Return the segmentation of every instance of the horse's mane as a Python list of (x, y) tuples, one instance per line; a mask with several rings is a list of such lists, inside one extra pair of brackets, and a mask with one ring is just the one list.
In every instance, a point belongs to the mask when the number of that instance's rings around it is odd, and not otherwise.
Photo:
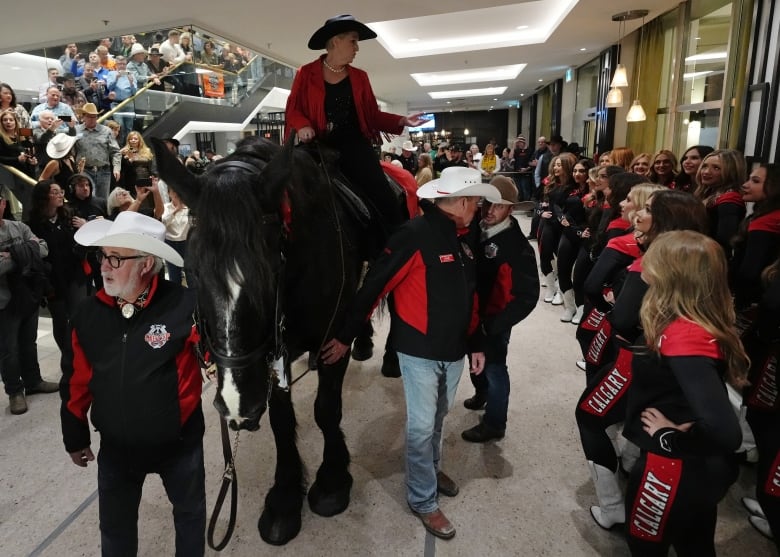
[[(228, 273), (233, 280), (246, 286), (245, 291), (254, 307), (261, 312), (265, 310), (263, 300), (270, 300), (267, 290), (275, 284), (274, 273), (278, 270), (279, 244), (279, 222), (284, 219), (283, 210), (285, 195), (294, 221), (293, 241), (308, 245), (318, 233), (315, 214), (327, 210), (323, 202), (324, 189), (320, 183), (321, 175), (310, 156), (295, 149), (291, 151), (268, 141), (262, 140), (239, 145), (236, 151), (216, 164), (200, 177), (200, 194), (197, 213), (197, 225), (190, 244), (200, 285), (213, 291), (219, 298), (226, 299), (228, 291)], [(230, 165), (230, 161), (239, 161), (257, 168), (256, 172)], [(280, 220), (270, 225), (263, 225), (263, 219), (274, 215)], [(235, 268), (225, 269), (225, 261), (235, 261)], [(313, 254), (313, 260), (319, 258), (321, 254)]]

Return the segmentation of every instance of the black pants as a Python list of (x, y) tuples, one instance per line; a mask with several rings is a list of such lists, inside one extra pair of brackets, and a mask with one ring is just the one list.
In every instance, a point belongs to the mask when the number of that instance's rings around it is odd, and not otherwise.
[(584, 285), (588, 275), (595, 263), (591, 260), (588, 250), (581, 246), (574, 265), (572, 285), (575, 293), (575, 302), (577, 306), (585, 305)]
[(626, 504), (628, 543), (632, 555), (646, 557), (666, 556), (670, 547), (674, 547), (678, 557), (715, 557), (714, 536), (717, 517), (717, 504), (737, 478), (738, 468), (733, 455), (674, 459), (643, 451), (632, 472), (627, 485)]
[(556, 255), (560, 238), (560, 224), (552, 217), (548, 219), (541, 218), (538, 243), (539, 255), (539, 263), (542, 274), (546, 276), (553, 271), (552, 263)]
[(774, 536), (774, 541), (780, 551), (780, 417), (777, 413), (759, 412), (749, 408), (747, 412), (747, 420), (753, 432), (759, 453), (759, 459), (756, 471), (756, 497), (763, 510)]
[(340, 152), (339, 169), (349, 181), (353, 190), (368, 206), (374, 221), (373, 231), (376, 237), (377, 252), (385, 246), (387, 239), (392, 232), (406, 220), (401, 208), (401, 201), (394, 193), (389, 185), (372, 146), (366, 141), (356, 141), (345, 144), (325, 143)]
[(573, 271), (578, 254), (579, 254), (581, 242), (574, 231), (568, 230), (564, 227), (559, 242), (557, 251), (558, 263), (558, 275), (559, 285), (561, 292), (565, 292), (573, 288)]
[(98, 455), (99, 512), (102, 553), (103, 557), (115, 557), (136, 556), (138, 546), (138, 510), (142, 493), (142, 487), (147, 474), (156, 473), (160, 475), (168, 497), (173, 506), (173, 514), (176, 539), (176, 557), (199, 557), (204, 555), (206, 514), (205, 501), (205, 478), (202, 439), (198, 442), (167, 450), (163, 457), (156, 449), (128, 451), (103, 444)]
[(616, 362), (606, 366), (594, 377), (593, 384), (586, 387), (577, 404), (575, 414), (584, 453), (587, 459), (616, 472), (618, 468), (618, 459), (611, 441), (606, 431), (608, 426), (624, 421), (625, 415), (627, 394), (632, 378), (631, 366), (632, 354), (627, 348), (620, 348)]

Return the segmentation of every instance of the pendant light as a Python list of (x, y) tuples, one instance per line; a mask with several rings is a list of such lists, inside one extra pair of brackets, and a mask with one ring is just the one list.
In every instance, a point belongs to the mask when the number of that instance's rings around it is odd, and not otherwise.
[(646, 120), (646, 114), (639, 99), (639, 87), (641, 75), (643, 37), (645, 21), (643, 14), (642, 19), (642, 26), (640, 30), (640, 39), (638, 49), (637, 76), (636, 83), (636, 97), (627, 115), (626, 120), (628, 122), (640, 122)]
[[(625, 66), (620, 63), (620, 58), (622, 54), (622, 44), (623, 32), (625, 21), (625, 13), (618, 14), (612, 17), (613, 21), (619, 21), (618, 60), (618, 61), (614, 75), (610, 85), (613, 90), (619, 87), (629, 87), (627, 73)], [(622, 92), (620, 95), (620, 104), (614, 106), (622, 106)], [(609, 107), (609, 94), (607, 100), (607, 104)]]
[(623, 94), (621, 90), (613, 85), (613, 86), (609, 91), (606, 97), (606, 107), (611, 108), (623, 107)]

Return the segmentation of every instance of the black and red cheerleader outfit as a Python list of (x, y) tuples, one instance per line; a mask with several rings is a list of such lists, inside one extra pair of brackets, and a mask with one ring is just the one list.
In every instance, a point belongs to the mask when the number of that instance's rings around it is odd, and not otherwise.
[[(725, 365), (717, 340), (701, 326), (684, 318), (678, 318), (662, 332), (657, 352), (646, 350), (634, 353), (632, 385), (629, 389), (623, 435), (641, 448), (641, 456), (630, 476), (626, 497), (628, 540), (632, 555), (666, 555), (670, 546), (674, 547), (679, 557), (694, 556), (698, 557), (715, 556), (714, 537), (718, 503), (736, 479), (739, 468), (734, 453), (740, 445), (742, 436), (737, 417), (730, 405), (724, 382)], [(639, 415), (647, 408), (655, 408), (675, 424), (693, 423), (687, 431), (669, 427), (660, 429), (651, 437), (644, 429)]]

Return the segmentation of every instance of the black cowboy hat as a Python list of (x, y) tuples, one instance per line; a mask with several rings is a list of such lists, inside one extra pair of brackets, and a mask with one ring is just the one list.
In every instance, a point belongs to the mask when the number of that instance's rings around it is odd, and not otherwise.
[(327, 42), (330, 38), (345, 32), (356, 31), (360, 40), (372, 39), (377, 37), (376, 33), (364, 24), (358, 21), (351, 15), (346, 14), (333, 17), (327, 20), (324, 25), (317, 30), (311, 37), (308, 42), (308, 48), (312, 50), (321, 50), (325, 48)]

